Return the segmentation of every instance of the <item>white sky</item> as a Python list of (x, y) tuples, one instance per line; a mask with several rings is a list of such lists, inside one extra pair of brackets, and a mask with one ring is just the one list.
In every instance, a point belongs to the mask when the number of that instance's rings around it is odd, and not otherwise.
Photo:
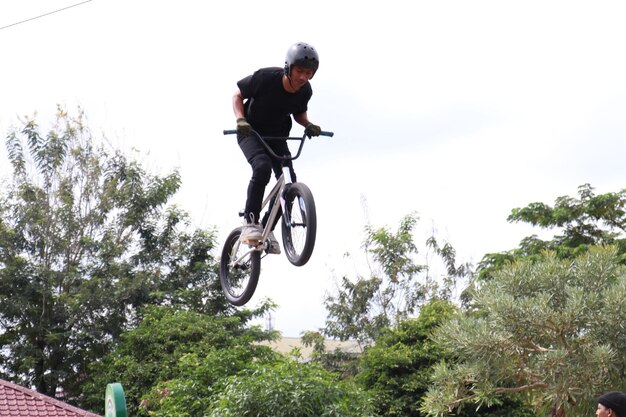
[[(0, 130), (3, 138), (19, 116), (37, 114), (44, 129), (59, 102), (72, 111), (79, 105), (85, 109), (93, 132), (104, 132), (113, 145), (124, 150), (138, 149), (138, 157), (151, 172), (164, 174), (179, 167), (184, 182), (176, 202), (191, 214), (195, 226), (218, 229), (221, 242), (238, 221), (237, 212), (243, 205), (250, 170), (233, 137), (224, 137), (221, 130), (235, 126), (230, 102), (236, 81), (263, 66), (282, 66), (287, 47), (298, 40), (311, 43), (319, 50), (321, 66), (312, 83), (314, 92), (309, 111), (311, 120), (336, 133), (334, 138), (308, 141), (296, 167), (298, 178), (312, 189), (318, 209), (318, 239), (312, 260), (302, 268), (292, 267), (284, 256), (265, 258), (255, 303), (259, 297), (271, 297), (281, 306), (274, 314), (274, 326), (288, 337), (323, 326), (326, 315), (322, 301), (325, 293), (333, 289), (334, 277), (366, 270), (359, 258), (367, 218), (374, 225), (396, 228), (402, 216), (416, 210), (422, 219), (415, 239), (420, 246), (433, 226), (457, 248), (460, 260), (478, 262), (484, 253), (512, 249), (531, 229), (505, 222), (510, 210), (537, 200), (551, 204), (559, 195), (575, 195), (579, 184), (591, 183), (599, 194), (625, 188), (626, 80), (626, 3), (619, 1), (348, 1), (284, 2), (275, 0), (230, 2), (121, 0), (93, 0), (83, 5), (0, 30)], [(3, 0), (0, 4), (0, 28), (74, 4), (70, 0)], [(1, 174), (9, 174), (5, 146), (0, 147)], [(345, 261), (344, 252), (355, 254), (355, 261)], [(367, 200), (367, 215), (361, 200)]]

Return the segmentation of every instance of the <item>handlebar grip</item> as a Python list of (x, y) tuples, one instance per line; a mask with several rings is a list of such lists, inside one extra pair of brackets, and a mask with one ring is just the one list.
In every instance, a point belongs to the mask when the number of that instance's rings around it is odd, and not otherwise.
[(236, 134), (238, 132), (235, 130), (223, 130), (223, 134), (226, 135)]

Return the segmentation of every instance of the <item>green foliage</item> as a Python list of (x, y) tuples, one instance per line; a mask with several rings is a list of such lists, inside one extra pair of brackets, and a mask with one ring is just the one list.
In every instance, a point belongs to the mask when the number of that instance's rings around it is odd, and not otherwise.
[(337, 347), (333, 350), (327, 350), (324, 336), (321, 332), (306, 331), (302, 333), (301, 341), (303, 346), (308, 347), (312, 347), (312, 351), (310, 356), (310, 360), (318, 363), (324, 367), (328, 371), (341, 375), (343, 379), (351, 379), (357, 372), (357, 367), (358, 355), (353, 352), (348, 352)]
[(382, 271), (392, 284), (398, 284), (410, 277), (422, 271), (424, 267), (414, 263), (412, 256), (417, 253), (417, 248), (413, 241), (412, 233), (418, 218), (414, 215), (410, 215), (403, 218), (396, 233), (391, 233), (386, 227), (375, 229), (369, 225), (366, 228), (367, 237), (365, 243), (366, 250), (372, 255), (374, 261), (380, 265)]
[(325, 340), (323, 335), (319, 332), (310, 331), (306, 331), (302, 333), (301, 341), (304, 347), (313, 347), (311, 357), (314, 359), (319, 358), (325, 351)]
[[(398, 321), (414, 314), (419, 306), (430, 297), (439, 295), (445, 297), (448, 292), (448, 281), (442, 290), (428, 272), (428, 268), (416, 262), (417, 248), (413, 241), (412, 233), (418, 220), (416, 214), (403, 217), (397, 231), (393, 232), (386, 228), (375, 228), (367, 226), (364, 247), (374, 266), (369, 277), (357, 276), (356, 280), (343, 276), (336, 295), (328, 295), (325, 300), (325, 306), (328, 312), (324, 333), (328, 336), (342, 340), (354, 339), (364, 346), (380, 336), (383, 331)], [(447, 244), (443, 249), (436, 245), (436, 240), (432, 237), (427, 243), (441, 255), (445, 255), (454, 264), (454, 252)]]
[[(420, 308), (420, 313), (417, 318), (402, 320), (376, 340), (376, 344), (365, 351), (360, 361), (360, 370), (355, 379), (372, 396), (378, 415), (392, 417), (419, 417), (425, 415), (420, 409), (423, 397), (431, 385), (431, 377), (438, 363), (444, 360), (453, 360), (454, 354), (432, 340), (432, 333), (444, 323), (460, 313), (457, 307), (445, 300), (433, 299)], [(496, 407), (483, 407), (478, 410), (470, 409), (461, 410), (457, 415), (464, 417), (491, 416), (503, 416), (532, 417), (530, 410), (518, 401), (506, 400)]]
[(215, 261), (209, 254), (215, 243), (213, 233), (201, 230), (189, 231), (187, 214), (168, 203), (180, 186), (181, 180), (178, 171), (162, 177), (148, 174), (137, 162), (97, 145), (85, 122), (83, 111), (73, 117), (59, 107), (55, 123), (47, 134), (42, 134), (36, 120), (25, 118), (20, 129), (14, 128), (8, 134), (6, 144), (14, 177), (0, 197), (0, 367), (7, 378), (51, 396), (62, 390), (67, 401), (74, 402), (80, 399), (80, 384), (88, 374), (87, 367), (107, 353), (123, 331), (136, 325), (141, 319), (141, 307), (150, 304), (176, 305), (209, 313), (227, 313), (233, 311), (221, 295), (215, 271)]
[(488, 279), (495, 271), (519, 258), (535, 260), (543, 259), (545, 251), (552, 251), (562, 258), (572, 258), (584, 253), (593, 245), (616, 245), (622, 263), (626, 264), (626, 189), (619, 192), (596, 195), (593, 188), (587, 183), (578, 188), (578, 198), (563, 196), (557, 198), (553, 207), (539, 202), (532, 203), (525, 207), (513, 209), (507, 220), (511, 222), (522, 222), (545, 229), (558, 229), (559, 233), (550, 240), (545, 241), (540, 239), (535, 235), (524, 238), (520, 243), (519, 247), (507, 252), (486, 254), (479, 265), (480, 279)]
[[(130, 415), (147, 415), (147, 410), (160, 403), (162, 392), (177, 392), (184, 387), (187, 396), (199, 390), (205, 394), (217, 380), (245, 368), (250, 361), (269, 355), (269, 348), (252, 345), (258, 341), (273, 338), (277, 334), (264, 332), (257, 328), (246, 328), (247, 321), (253, 316), (245, 315), (227, 317), (211, 315), (186, 310), (152, 306), (145, 309), (142, 322), (136, 329), (123, 333), (114, 351), (90, 366), (91, 379), (83, 386), (86, 397), (83, 405), (94, 410), (102, 408), (102, 388), (111, 381), (119, 382), (124, 386)], [(143, 408), (139, 407), (142, 398), (146, 398)], [(254, 313), (261, 315), (264, 310)]]
[(181, 357), (177, 365), (177, 377), (157, 384), (149, 393), (143, 396), (137, 416), (198, 417), (207, 415), (213, 407), (214, 399), (223, 389), (223, 380), (240, 372), (247, 369), (255, 363), (264, 363), (271, 362), (278, 355), (267, 347), (242, 343), (226, 348), (209, 350), (201, 356), (195, 353), (187, 354)]
[(437, 331), (435, 340), (455, 355), (455, 361), (441, 363), (435, 369), (432, 386), (426, 396), (422, 410), (432, 415), (442, 414), (468, 403), (483, 406), (498, 405), (504, 398), (524, 396), (539, 410), (560, 416), (590, 407), (599, 393), (612, 387), (620, 386), (626, 367), (626, 270), (621, 264), (616, 247), (590, 247), (586, 253), (573, 259), (563, 259), (554, 252), (543, 254), (541, 261), (521, 260), (496, 271), (491, 279), (474, 290), (475, 309), (446, 323)]
[(303, 364), (290, 359), (283, 359), (270, 364), (254, 364), (248, 369), (237, 375), (227, 378), (224, 382), (224, 389), (216, 398), (214, 405), (208, 416), (215, 417), (245, 416), (268, 417), (363, 417), (374, 416), (371, 405), (365, 393), (349, 382), (338, 380), (336, 376), (326, 371), (315, 363)]
[(443, 300), (432, 300), (421, 308), (418, 318), (402, 320), (376, 340), (375, 345), (365, 351), (359, 363), (360, 372), (356, 375), (356, 381), (372, 394), (378, 414), (382, 416), (419, 416), (420, 401), (428, 386), (432, 366), (445, 356), (443, 350), (431, 341), (429, 337), (434, 328), (454, 315), (457, 309), (448, 302)]
[(373, 311), (376, 306), (372, 305), (372, 301), (379, 292), (382, 283), (381, 279), (374, 277), (368, 279), (360, 277), (354, 282), (346, 277), (342, 277), (341, 286), (336, 296), (326, 296), (325, 303), (328, 314), (324, 330), (325, 335), (343, 340), (355, 339), (363, 346), (378, 336), (382, 330), (390, 325), (390, 318), (381, 311)]

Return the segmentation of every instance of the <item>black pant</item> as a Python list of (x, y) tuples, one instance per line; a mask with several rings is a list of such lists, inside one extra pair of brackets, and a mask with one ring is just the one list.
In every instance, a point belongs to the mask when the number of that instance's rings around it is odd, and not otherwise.
[[(282, 165), (281, 161), (271, 156), (256, 136), (250, 136), (237, 141), (246, 158), (252, 168), (252, 176), (249, 183), (247, 191), (247, 198), (244, 211), (245, 218), (250, 221), (258, 222), (266, 186), (270, 181), (272, 170), (278, 180), (282, 172)], [(273, 140), (268, 143), (271, 148), (279, 156), (291, 155), (286, 140)], [(292, 181), (296, 182), (296, 175), (291, 161), (284, 161), (284, 164), (289, 167)], [(262, 222), (264, 227), (268, 218), (264, 218)]]

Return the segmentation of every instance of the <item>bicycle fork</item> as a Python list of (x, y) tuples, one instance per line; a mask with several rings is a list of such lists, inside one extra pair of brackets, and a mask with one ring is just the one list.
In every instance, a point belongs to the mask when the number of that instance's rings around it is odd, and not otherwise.
[(283, 174), (283, 180), (284, 178), (283, 185), (284, 185), (280, 191), (279, 196), (278, 195), (281, 208), (283, 215), (283, 220), (287, 227), (291, 227), (291, 217), (286, 208), (286, 200), (285, 195), (288, 189), (288, 185), (292, 184), (292, 180), (289, 167), (287, 166), (282, 166)]

